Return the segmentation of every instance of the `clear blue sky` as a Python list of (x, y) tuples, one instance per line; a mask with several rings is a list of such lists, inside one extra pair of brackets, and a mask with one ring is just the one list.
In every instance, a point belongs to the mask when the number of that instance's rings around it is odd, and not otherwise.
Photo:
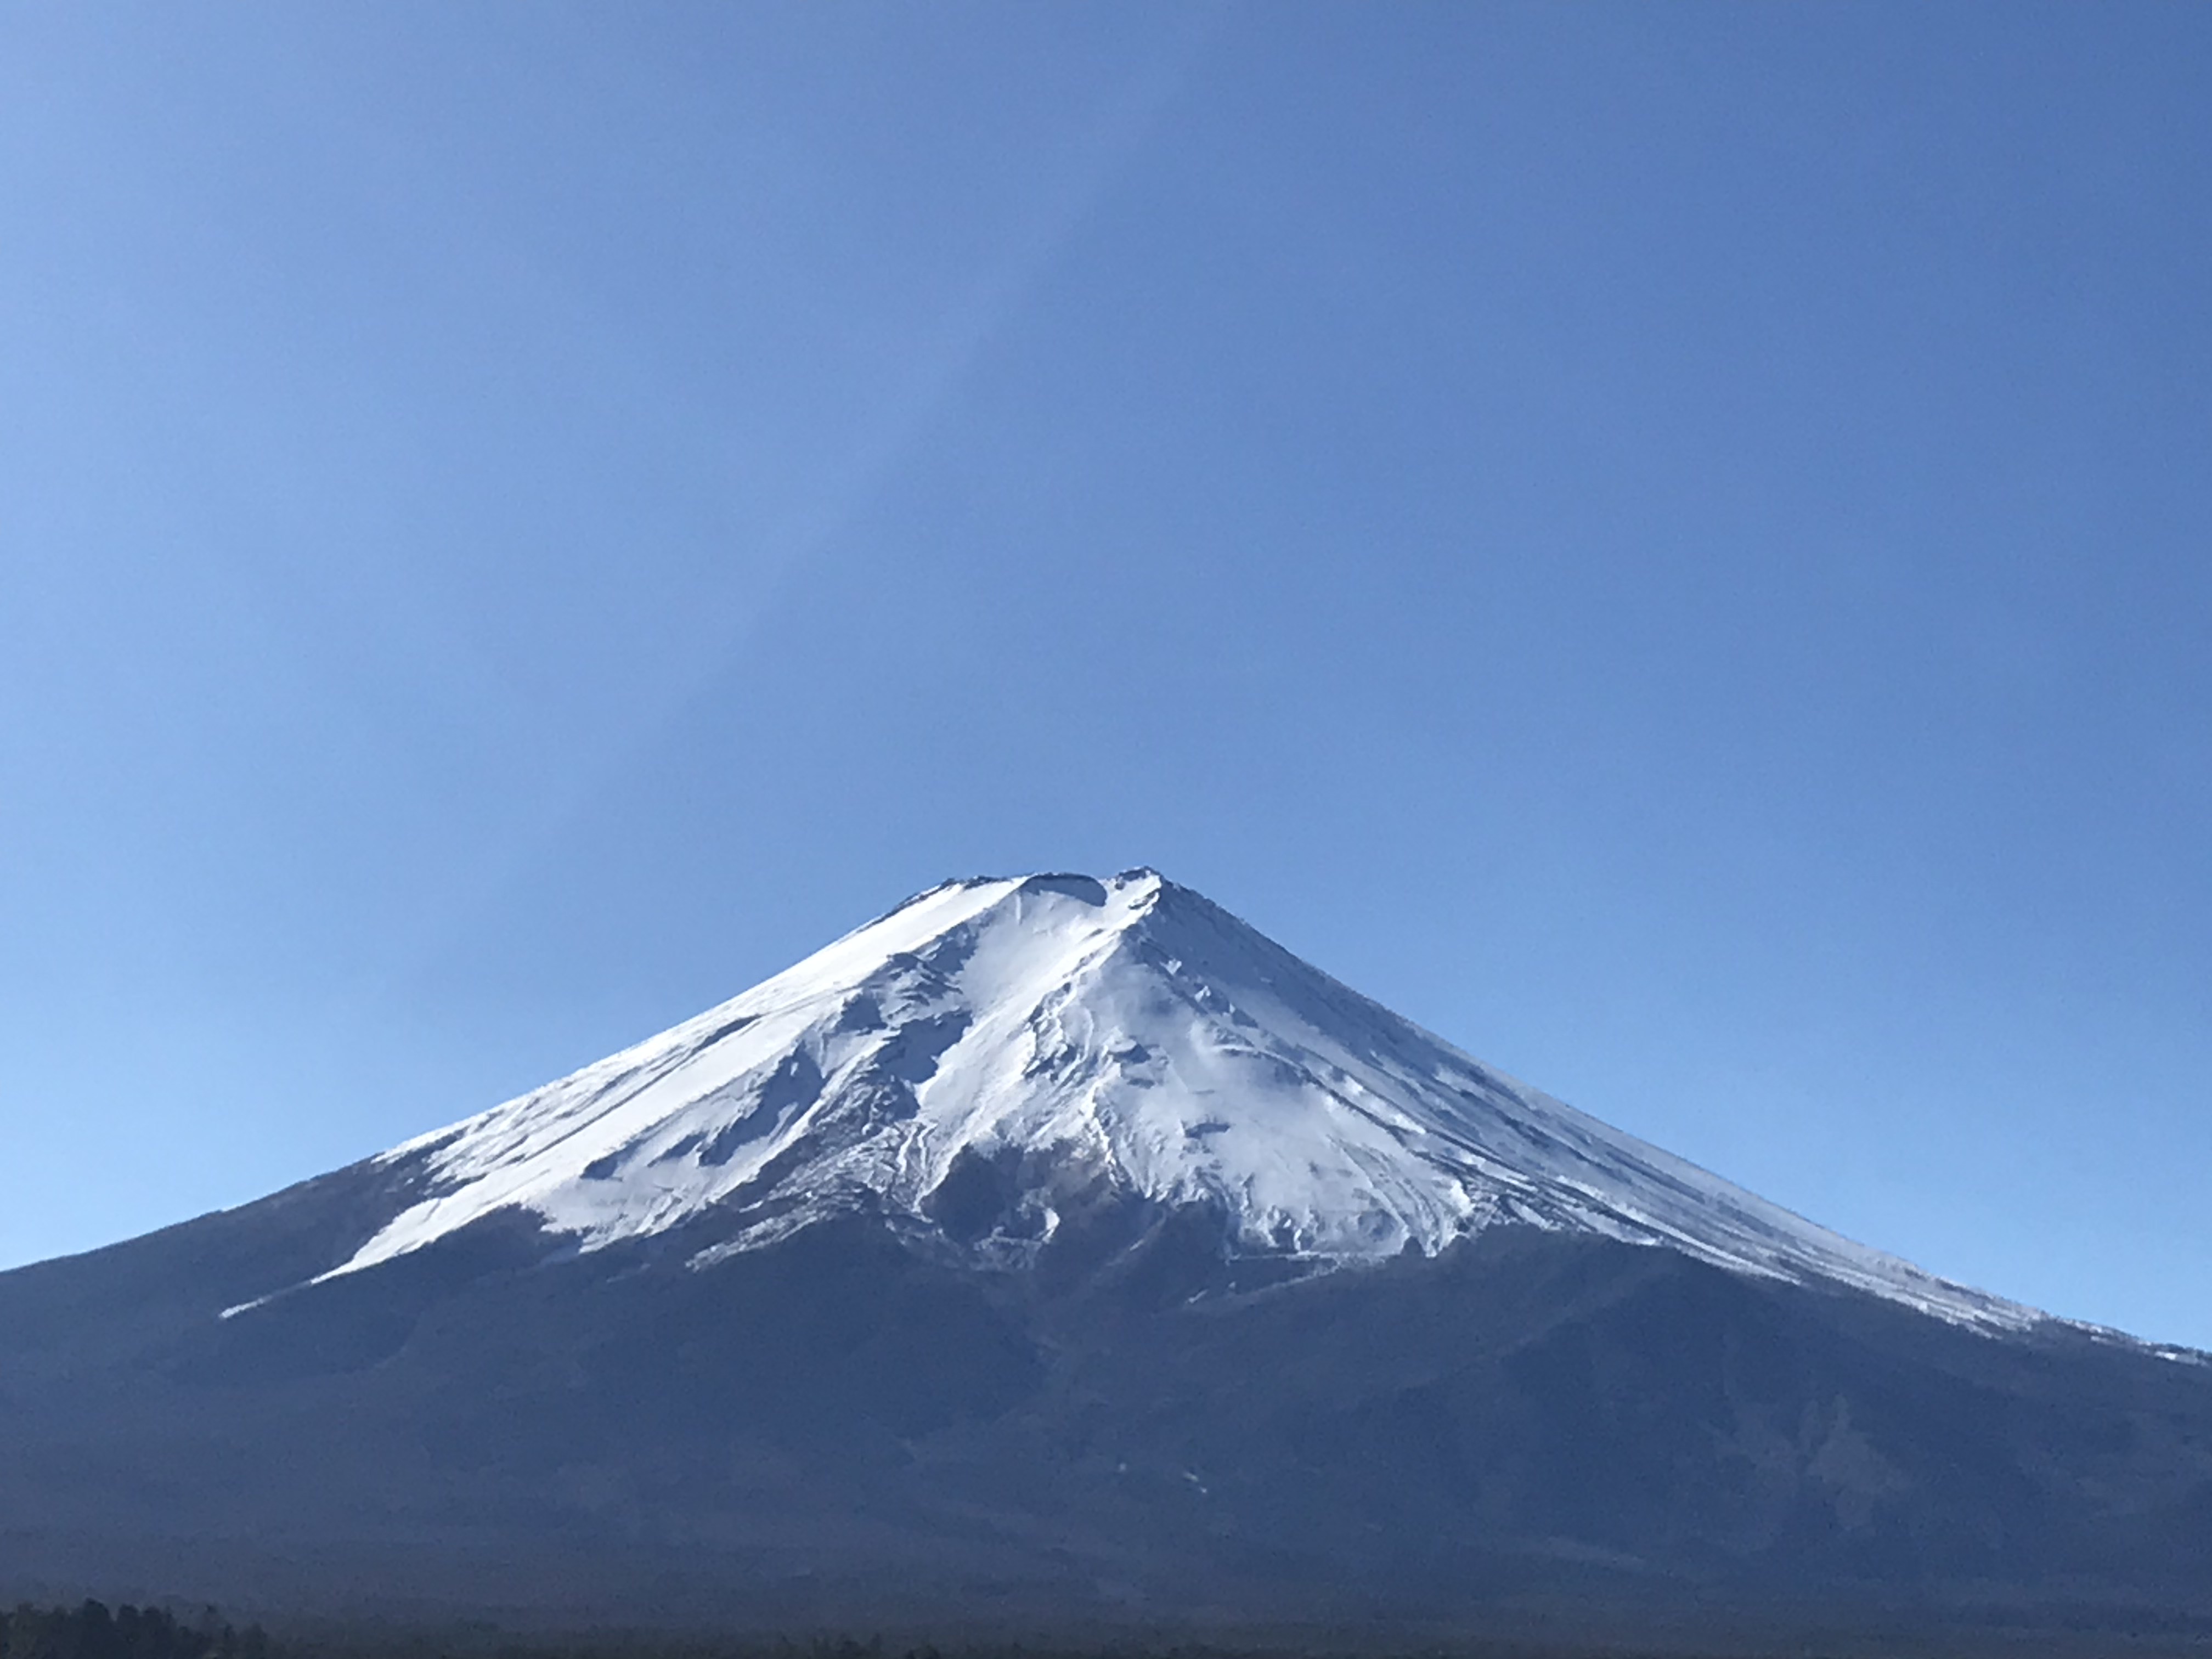
[(1488, 1060), (1855, 1236), (2054, 1310), (2212, 1346), (2212, 9), (2194, 5), (478, 6), (11, 6), (0, 44), (0, 1262), (81, 1249), (267, 1191), (497, 1101), (730, 994), (917, 889), (953, 873), (1155, 865)]

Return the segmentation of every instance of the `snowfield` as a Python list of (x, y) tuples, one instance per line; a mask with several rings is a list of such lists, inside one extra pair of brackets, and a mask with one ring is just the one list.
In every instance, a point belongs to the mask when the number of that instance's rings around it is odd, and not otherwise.
[(499, 1211), (529, 1212), (566, 1248), (586, 1249), (706, 1222), (708, 1259), (769, 1243), (816, 1219), (869, 1201), (1009, 1267), (1031, 1257), (1075, 1207), (1115, 1194), (1217, 1207), (1236, 1254), (1292, 1257), (1317, 1270), (1445, 1246), (1497, 1222), (1515, 1222), (1671, 1247), (1747, 1274), (1852, 1285), (1958, 1323), (2021, 1329), (2043, 1317), (1847, 1240), (1498, 1073), (1312, 968), (1197, 894), (1141, 869), (1104, 880), (1064, 875), (955, 881), (927, 891), (727, 1003), (529, 1094), (382, 1156), (424, 1195), (324, 1279), (352, 1273), (416, 1250)]

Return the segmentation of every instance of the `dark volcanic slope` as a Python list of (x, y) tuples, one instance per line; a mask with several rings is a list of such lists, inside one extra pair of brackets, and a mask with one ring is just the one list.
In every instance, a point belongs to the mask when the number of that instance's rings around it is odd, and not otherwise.
[(489, 1224), (227, 1322), (210, 1316), (375, 1224), (343, 1176), (109, 1251), (0, 1276), (1, 1532), (30, 1571), (100, 1583), (127, 1572), (168, 1590), (319, 1602), (429, 1601), (774, 1617), (994, 1607), (1021, 1616), (1475, 1620), (1501, 1595), (1674, 1599), (1701, 1584), (1728, 1596), (2212, 1610), (2212, 1371), (2051, 1327), (2031, 1337), (1978, 1334), (1868, 1297), (1746, 1279), (1664, 1249), (1508, 1227), (1444, 1252), (1266, 1286), (1241, 1288), (1215, 1212), (1127, 1205), (1063, 1233), (1033, 1271), (977, 1272), (938, 1242), (858, 1213), (698, 1269), (679, 1238), (548, 1261), (535, 1230)]

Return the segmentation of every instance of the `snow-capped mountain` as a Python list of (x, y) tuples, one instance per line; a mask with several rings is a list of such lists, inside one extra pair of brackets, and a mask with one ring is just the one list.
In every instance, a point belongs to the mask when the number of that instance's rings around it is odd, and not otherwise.
[(1655, 1607), (1694, 1634), (1760, 1601), (1892, 1627), (1897, 1607), (2054, 1607), (2069, 1624), (2152, 1613), (2212, 1633), (2212, 1365), (2033, 1314), (1846, 1241), (1507, 1078), (1314, 969), (1194, 893), (1141, 872), (958, 882), (933, 890), (699, 1018), (455, 1127), (243, 1206), (83, 1255), (0, 1273), (0, 1597), (30, 1591), (476, 1613), (776, 1628), (997, 1627), (1065, 1640), (1072, 1630), (1361, 1629), (1407, 1648), (1499, 1632), (1507, 1601), (1530, 1610), (1546, 1644), (1570, 1626), (1642, 1642)]
[(1231, 1250), (1328, 1266), (1442, 1249), (1499, 1221), (1669, 1246), (1739, 1272), (1850, 1285), (1957, 1322), (2018, 1328), (2039, 1316), (1844, 1239), (1494, 1071), (1312, 968), (1196, 893), (1140, 869), (1102, 881), (1073, 874), (952, 881), (922, 894), (768, 981), (682, 1025), (380, 1159), (423, 1194), (330, 1273), (334, 1277), (392, 1260), (500, 1212), (522, 1211), (585, 1251), (714, 1218), (720, 1237), (705, 1255), (760, 1247), (871, 1194), (890, 1213), (955, 1233), (982, 1255), (1017, 1262), (1052, 1238), (1065, 1211), (1109, 1193), (1221, 1211)]

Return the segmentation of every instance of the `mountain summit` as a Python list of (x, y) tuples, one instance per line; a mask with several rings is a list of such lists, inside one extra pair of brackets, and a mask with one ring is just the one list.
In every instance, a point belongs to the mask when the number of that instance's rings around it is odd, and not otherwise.
[(1498, 1073), (1313, 968), (1198, 894), (1142, 868), (1101, 880), (1067, 873), (953, 881), (928, 890), (743, 994), (655, 1037), (379, 1160), (423, 1194), (331, 1273), (343, 1274), (396, 1258), (501, 1211), (527, 1212), (557, 1238), (586, 1251), (711, 1217), (720, 1237), (704, 1255), (756, 1248), (872, 1199), (884, 1212), (1009, 1264), (1035, 1256), (1068, 1218), (1126, 1198), (1217, 1210), (1229, 1252), (1310, 1269), (1444, 1247), (1501, 1222), (1670, 1246), (1738, 1272), (1848, 1285), (1957, 1321), (2016, 1328), (2037, 1316), (1856, 1244)]
[(715, 1010), (477, 1117), (258, 1201), (94, 1253), (0, 1274), (0, 1572), (75, 1592), (647, 1621), (749, 1620), (753, 1629), (990, 1620), (1048, 1636), (1134, 1620), (1153, 1632), (1309, 1621), (1413, 1644), (1499, 1626), (1503, 1607), (1632, 1633), (1651, 1611), (1877, 1620), (1900, 1606), (2110, 1623), (2136, 1610), (2212, 1632), (2212, 1369), (2190, 1356), (2041, 1316), (1849, 1242), (1500, 1074), (1310, 967), (1197, 894), (1146, 872), (957, 881), (931, 890)]

